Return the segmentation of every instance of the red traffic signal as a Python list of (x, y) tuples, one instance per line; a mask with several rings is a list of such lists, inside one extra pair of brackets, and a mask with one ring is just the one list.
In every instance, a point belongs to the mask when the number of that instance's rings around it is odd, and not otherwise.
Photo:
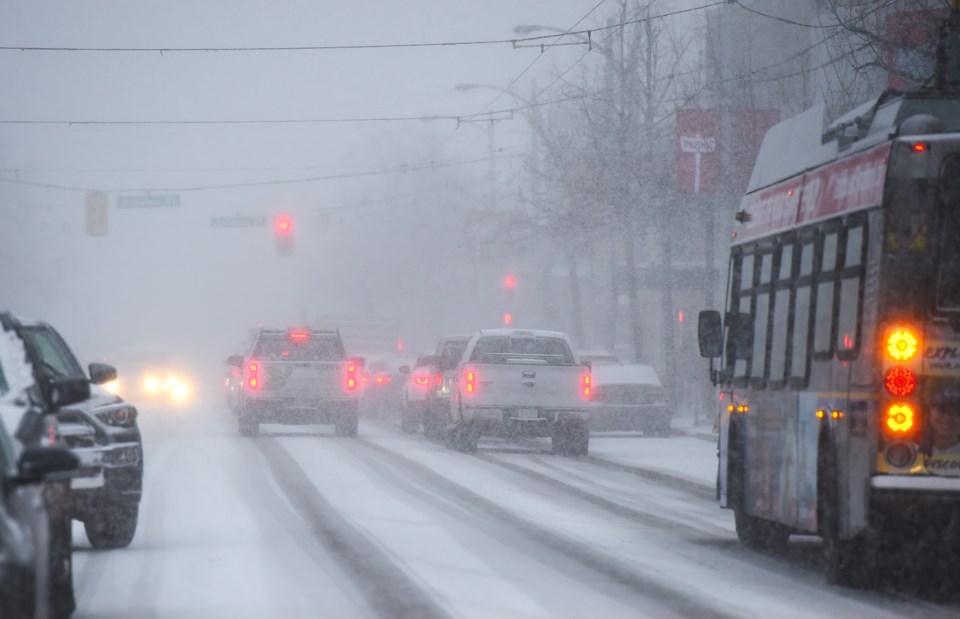
[(290, 235), (293, 231), (293, 222), (291, 217), (287, 215), (278, 215), (274, 221), (274, 226), (276, 234), (281, 235)]
[(294, 228), (292, 217), (285, 215), (279, 215), (274, 218), (274, 235), (276, 255), (289, 255), (293, 253), (293, 244), (294, 238), (293, 234)]
[(517, 285), (517, 278), (512, 274), (507, 274), (503, 279), (503, 285), (506, 290), (514, 290)]

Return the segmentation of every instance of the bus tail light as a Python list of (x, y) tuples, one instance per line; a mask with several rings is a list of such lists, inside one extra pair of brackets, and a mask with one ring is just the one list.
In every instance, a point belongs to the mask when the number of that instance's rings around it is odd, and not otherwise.
[(260, 387), (259, 374), (259, 361), (250, 361), (246, 368), (245, 384), (250, 391), (258, 391)]
[(470, 395), (476, 394), (477, 388), (477, 375), (475, 371), (471, 369), (465, 371), (463, 376), (465, 388), (465, 392)]
[(917, 384), (917, 376), (911, 370), (901, 366), (897, 366), (890, 369), (886, 374), (884, 384), (888, 393), (896, 397), (905, 397), (910, 395), (915, 391)]
[(916, 459), (917, 451), (910, 443), (902, 442), (896, 442), (887, 446), (884, 452), (884, 457), (889, 465), (895, 468), (905, 468), (913, 464)]
[(913, 408), (909, 404), (901, 403), (896, 403), (890, 405), (887, 411), (885, 422), (886, 429), (895, 434), (902, 435), (912, 431), (916, 424), (916, 414)]
[(359, 387), (357, 372), (358, 374), (358, 363), (354, 361), (348, 361), (346, 368), (346, 388), (347, 392), (355, 392)]
[(590, 399), (592, 396), (592, 377), (590, 373), (584, 373), (581, 378), (581, 395), (586, 399)]
[(919, 340), (914, 330), (900, 327), (892, 329), (889, 333), (886, 342), (885, 350), (888, 356), (895, 361), (904, 362), (912, 360), (916, 355), (919, 349)]

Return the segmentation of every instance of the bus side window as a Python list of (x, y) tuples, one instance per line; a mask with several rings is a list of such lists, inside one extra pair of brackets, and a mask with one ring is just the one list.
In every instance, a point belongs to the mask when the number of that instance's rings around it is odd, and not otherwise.
[(791, 355), (790, 370), (791, 384), (796, 388), (805, 388), (808, 375), (808, 366), (809, 358), (808, 354), (810, 326), (811, 292), (815, 245), (811, 240), (803, 244), (800, 249), (800, 260), (795, 289), (793, 304), (793, 327), (791, 345)]
[(847, 229), (844, 247), (844, 267), (841, 273), (839, 296), (839, 304), (836, 349), (844, 360), (853, 360), (858, 349), (859, 332), (858, 327), (861, 310), (861, 290), (864, 274), (863, 263), (864, 247), (864, 232), (865, 228), (861, 223)]
[(739, 291), (734, 291), (738, 299), (735, 305), (731, 307), (731, 312), (740, 315), (737, 321), (732, 321), (731, 327), (727, 331), (727, 335), (730, 340), (728, 350), (731, 350), (733, 356), (734, 378), (745, 379), (749, 378), (749, 352), (743, 350), (742, 338), (736, 336), (741, 334), (742, 316), (752, 316), (752, 293), (754, 285), (754, 255), (746, 254), (741, 257), (739, 268), (740, 282)]
[(790, 333), (790, 309), (793, 256), (794, 244), (786, 244), (780, 250), (780, 257), (777, 280), (775, 286), (770, 353), (770, 372), (769, 376), (772, 386), (782, 387), (786, 382), (787, 356), (787, 350)]
[(834, 301), (836, 285), (836, 277), (838, 238), (838, 232), (831, 232), (824, 235), (821, 247), (820, 271), (816, 276), (816, 305), (814, 327), (814, 345), (813, 352), (815, 357), (827, 359), (833, 355), (834, 313)]
[(752, 356), (751, 361), (751, 376), (754, 380), (754, 387), (762, 388), (765, 375), (768, 341), (768, 330), (770, 314), (771, 285), (773, 256), (772, 252), (760, 255), (760, 265), (759, 282), (756, 294), (756, 310), (754, 315)]

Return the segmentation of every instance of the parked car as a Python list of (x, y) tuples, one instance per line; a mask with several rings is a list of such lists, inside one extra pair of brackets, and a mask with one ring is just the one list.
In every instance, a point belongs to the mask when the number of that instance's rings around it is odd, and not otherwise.
[(669, 436), (671, 429), (671, 413), (665, 390), (654, 369), (649, 365), (629, 364), (621, 365), (601, 364), (592, 366), (593, 388), (592, 414), (590, 418), (590, 429), (594, 431), (641, 431), (656, 436)]
[(83, 397), (72, 399), (69, 405), (60, 402), (55, 411), (59, 432), (65, 444), (80, 460), (80, 470), (70, 483), (69, 512), (73, 518), (82, 522), (89, 541), (94, 548), (119, 548), (128, 546), (134, 537), (138, 521), (143, 475), (142, 440), (137, 422), (138, 412), (136, 408), (100, 386), (118, 379), (116, 368), (108, 364), (92, 363), (88, 365), (89, 379), (65, 341), (51, 325), (43, 322), (9, 319), (9, 326), (24, 343), (28, 360), (33, 367), (40, 386), (49, 385), (48, 400), (62, 392), (65, 385), (78, 389), (83, 385)]
[(450, 399), (449, 420), (453, 425), (454, 445), (465, 452), (476, 451), (479, 437), (492, 434), (551, 437), (553, 452), (564, 455), (587, 455), (589, 442), (588, 423), (592, 382), (590, 369), (581, 363), (572, 350), (568, 337), (560, 332), (507, 329), (482, 330), (472, 336), (454, 375), (451, 391), (455, 395)]
[[(75, 608), (72, 571), (72, 544), (71, 521), (68, 509), (69, 475), (76, 471), (79, 464), (77, 457), (57, 442), (56, 418), (48, 413), (56, 406), (67, 405), (86, 396), (89, 388), (85, 380), (42, 385), (36, 379), (34, 366), (27, 362), (24, 344), (9, 326), (13, 318), (0, 312), (0, 484), (4, 490), (0, 494), (0, 617), (22, 619), (41, 617), (62, 619), (70, 616)], [(16, 436), (11, 436), (9, 429), (16, 429)]]

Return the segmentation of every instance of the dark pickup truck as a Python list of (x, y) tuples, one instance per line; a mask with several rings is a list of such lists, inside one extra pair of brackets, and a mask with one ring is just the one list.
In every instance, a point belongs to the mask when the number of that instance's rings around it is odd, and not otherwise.
[(43, 321), (12, 321), (11, 326), (24, 343), (28, 358), (42, 385), (86, 383), (89, 393), (85, 398), (56, 411), (60, 435), (64, 443), (80, 460), (80, 473), (71, 480), (68, 505), (71, 517), (82, 522), (91, 545), (96, 548), (117, 548), (129, 546), (136, 531), (141, 495), (143, 471), (142, 441), (137, 421), (137, 409), (99, 386), (117, 378), (116, 368), (95, 362), (89, 365), (89, 380), (69, 347), (53, 327)]

